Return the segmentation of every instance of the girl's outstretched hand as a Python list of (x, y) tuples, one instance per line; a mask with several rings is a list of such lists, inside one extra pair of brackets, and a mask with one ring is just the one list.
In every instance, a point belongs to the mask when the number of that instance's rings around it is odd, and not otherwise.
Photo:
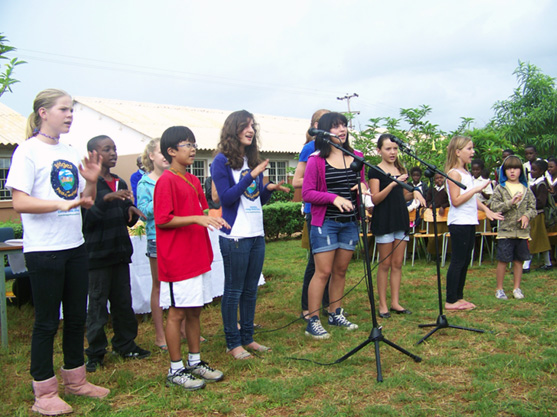
[(96, 183), (99, 175), (101, 171), (102, 161), (102, 156), (99, 155), (96, 150), (88, 152), (88, 157), (84, 157), (80, 165), (79, 169), (80, 173), (85, 180)]
[(266, 159), (257, 166), (251, 171), (251, 175), (253, 179), (257, 178), (257, 176), (265, 171), (269, 162), (269, 159)]
[(488, 209), (486, 211), (485, 209), (486, 217), (490, 220), (504, 220), (504, 217), (501, 212), (498, 212), (496, 213)]
[(282, 191), (287, 193), (291, 191), (290, 190), (289, 188), (282, 185), (283, 184), (286, 182), (283, 180), (278, 183), (269, 183), (266, 188), (270, 191), (275, 191), (277, 190)]

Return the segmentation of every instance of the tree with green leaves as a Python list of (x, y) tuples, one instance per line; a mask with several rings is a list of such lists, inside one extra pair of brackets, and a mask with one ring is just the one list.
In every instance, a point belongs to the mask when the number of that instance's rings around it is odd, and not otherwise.
[[(406, 143), (410, 144), (416, 154), (428, 162), (442, 168), (444, 163), (445, 155), (444, 150), (448, 141), (446, 133), (439, 129), (438, 125), (429, 122), (426, 118), (432, 111), (431, 107), (424, 105), (417, 108), (400, 108), (400, 118), (384, 117), (372, 118), (364, 131), (351, 133), (355, 136), (354, 146), (363, 152), (371, 163), (379, 163), (380, 159), (376, 154), (376, 136), (384, 131), (396, 136)], [(400, 152), (399, 157), (408, 168), (418, 164), (416, 160)]]
[(518, 86), (507, 100), (497, 101), (493, 107), (495, 114), (492, 125), (495, 129), (500, 131), (503, 137), (521, 150), (527, 144), (534, 144), (537, 148), (540, 155), (555, 155), (557, 148), (557, 91), (554, 78), (542, 73), (540, 69), (529, 63), (519, 61), (519, 65), (512, 74), (517, 76)]
[(9, 62), (3, 65), (6, 68), (0, 74), (0, 97), (7, 91), (12, 92), (12, 85), (20, 81), (12, 78), (15, 66), (27, 63), (17, 58), (13, 58), (10, 60), (6, 55), (9, 53), (14, 52), (16, 48), (7, 44), (8, 40), (4, 35), (0, 33), (0, 59), (9, 60)]

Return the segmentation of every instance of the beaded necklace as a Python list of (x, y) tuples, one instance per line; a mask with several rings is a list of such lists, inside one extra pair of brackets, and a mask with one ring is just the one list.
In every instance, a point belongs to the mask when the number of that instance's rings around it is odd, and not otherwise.
[(40, 131), (37, 133), (43, 136), (48, 138), (57, 142), (60, 140), (60, 137), (56, 137), (50, 136)]

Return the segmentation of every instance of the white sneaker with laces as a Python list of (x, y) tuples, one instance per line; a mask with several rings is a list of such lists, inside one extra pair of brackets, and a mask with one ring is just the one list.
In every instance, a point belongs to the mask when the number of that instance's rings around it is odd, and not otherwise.
[(508, 298), (505, 293), (504, 290), (501, 289), (496, 291), (496, 295), (495, 295), (497, 299), (507, 300)]
[(204, 388), (206, 384), (203, 380), (194, 378), (191, 372), (183, 368), (173, 373), (170, 369), (165, 382), (168, 387), (175, 385), (179, 386), (187, 390), (196, 390)]
[(517, 288), (513, 290), (513, 295), (515, 299), (522, 299), (524, 298), (524, 294), (522, 292), (520, 288)]
[(201, 378), (208, 382), (216, 382), (222, 380), (224, 376), (222, 371), (211, 368), (206, 362), (202, 361), (196, 365), (192, 366), (188, 366), (187, 370), (192, 373), (192, 374)]

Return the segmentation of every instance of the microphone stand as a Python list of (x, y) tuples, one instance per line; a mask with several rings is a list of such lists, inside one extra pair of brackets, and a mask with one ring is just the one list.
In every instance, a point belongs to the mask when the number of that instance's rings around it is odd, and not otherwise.
[(435, 197), (436, 191), (434, 187), (434, 183), (433, 178), (435, 174), (441, 175), (463, 189), (467, 189), (465, 185), (451, 178), (446, 174), (438, 169), (435, 165), (430, 164), (420, 158), (411, 151), (404, 142), (397, 138), (396, 142), (402, 151), (423, 164), (427, 167), (424, 174), (429, 179), (432, 190), (432, 209), (434, 233), (435, 253), (437, 276), (438, 301), (439, 305), (439, 314), (435, 323), (429, 324), (421, 324), (417, 326), (421, 328), (428, 327), (435, 327), (415, 344), (419, 345), (423, 342), (437, 331), (446, 328), (452, 328), (482, 333), (486, 332), (483, 330), (459, 326), (450, 325), (446, 317), (443, 313), (443, 300), (441, 282), (440, 260), (439, 251), (439, 241), (437, 223), (437, 219), (435, 203)]
[[(333, 363), (338, 363), (342, 362), (369, 344), (374, 343), (375, 347), (375, 351), (377, 374), (377, 382), (383, 382), (380, 354), (379, 343), (384, 342), (389, 346), (410, 357), (416, 362), (421, 362), (422, 358), (413, 354), (385, 338), (382, 333), (382, 328), (378, 324), (376, 314), (369, 251), (367, 236), (367, 223), (364, 219), (366, 218), (364, 200), (361, 187), (361, 181), (358, 181), (358, 190), (360, 197), (359, 211), (361, 222), (361, 228), (363, 236), (364, 256), (364, 261), (368, 290), (368, 296), (371, 308), (372, 323), (373, 327), (367, 339), (349, 352)], [(350, 167), (355, 173), (360, 173), (364, 165), (376, 170), (382, 174), (388, 176), (394, 181), (406, 189), (411, 188), (409, 185), (387, 174), (377, 167), (372, 165), (359, 156), (345, 149), (341, 146), (324, 137), (325, 142), (340, 150), (354, 159)]]

